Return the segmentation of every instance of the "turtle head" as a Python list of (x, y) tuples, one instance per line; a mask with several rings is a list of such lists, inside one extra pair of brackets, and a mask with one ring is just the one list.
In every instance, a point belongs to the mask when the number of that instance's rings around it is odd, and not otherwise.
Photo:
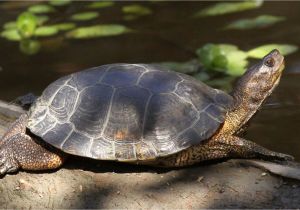
[(273, 50), (267, 55), (258, 63), (247, 70), (244, 75), (240, 78), (235, 88), (234, 92), (234, 96), (245, 99), (252, 105), (260, 106), (263, 101), (270, 95), (278, 84), (280, 80), (281, 75), (284, 68), (284, 57), (280, 54), (278, 50)]
[(284, 57), (280, 54), (278, 50), (273, 50), (267, 55), (259, 62), (255, 65), (249, 68), (239, 80), (233, 90), (232, 95), (234, 99), (235, 104), (229, 112), (223, 127), (222, 132), (228, 134), (232, 134), (238, 132), (243, 125), (248, 121), (259, 108), (264, 101), (273, 91), (279, 83), (280, 79), (284, 66)]

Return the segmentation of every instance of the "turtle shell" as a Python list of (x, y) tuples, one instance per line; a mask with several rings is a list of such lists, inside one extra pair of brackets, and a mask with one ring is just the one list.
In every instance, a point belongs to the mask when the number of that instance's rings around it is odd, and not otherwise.
[(212, 88), (186, 75), (165, 70), (159, 66), (140, 64), (112, 64), (93, 68), (63, 77), (49, 85), (33, 105), (29, 111), (28, 129), (34, 134), (40, 137), (46, 142), (63, 151), (70, 154), (96, 159), (125, 161), (148, 160), (173, 154), (200, 143), (212, 136), (224, 121), (225, 115), (232, 105), (232, 97), (221, 91)]

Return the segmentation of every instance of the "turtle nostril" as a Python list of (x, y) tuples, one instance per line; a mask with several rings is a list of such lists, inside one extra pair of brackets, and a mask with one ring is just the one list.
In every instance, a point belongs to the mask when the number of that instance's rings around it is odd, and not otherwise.
[(271, 51), (271, 54), (276, 54), (277, 55), (281, 53), (276, 49), (275, 49)]

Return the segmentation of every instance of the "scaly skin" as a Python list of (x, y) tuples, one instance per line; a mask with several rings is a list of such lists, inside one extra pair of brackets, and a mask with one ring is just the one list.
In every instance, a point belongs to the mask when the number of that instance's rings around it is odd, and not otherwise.
[(149, 165), (157, 165), (163, 167), (179, 167), (192, 165), (203, 161), (219, 159), (226, 158), (261, 158), (267, 160), (293, 160), (293, 157), (288, 155), (271, 151), (255, 143), (236, 136), (224, 136), (224, 138), (216, 139), (212, 139), (198, 146), (195, 146), (174, 155), (158, 159), (158, 160), (154, 162), (150, 162)]
[(60, 152), (45, 146), (46, 145), (42, 145), (42, 141), (35, 141), (34, 137), (32, 137), (26, 134), (27, 115), (23, 114), (19, 119), (15, 121), (6, 134), (0, 143), (0, 174), (10, 173), (16, 171), (20, 168), (26, 170), (40, 170), (53, 169), (57, 168), (63, 164), (65, 157), (65, 155)]
[[(275, 50), (265, 57), (261, 63), (251, 68), (241, 77), (233, 91), (232, 95), (235, 100), (235, 106), (227, 113), (225, 121), (223, 125), (217, 133), (210, 139), (198, 145), (168, 157), (161, 158), (157, 161), (160, 166), (167, 167), (173, 167), (191, 165), (201, 161), (225, 158), (260, 158), (268, 160), (292, 160), (293, 157), (283, 154), (274, 152), (264, 148), (250, 141), (234, 136), (257, 111), (266, 98), (271, 94), (278, 84), (280, 79), (284, 64), (283, 58), (277, 50)], [(269, 66), (268, 63), (274, 64)], [(157, 163), (149, 163), (152, 165)]]

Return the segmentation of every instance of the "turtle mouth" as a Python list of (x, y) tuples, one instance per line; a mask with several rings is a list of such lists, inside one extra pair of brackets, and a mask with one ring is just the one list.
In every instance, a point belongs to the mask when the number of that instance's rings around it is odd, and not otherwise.
[(284, 70), (285, 66), (285, 61), (283, 60), (279, 68), (279, 71), (280, 73)]
[(276, 86), (277, 86), (279, 82), (283, 71), (285, 67), (285, 63), (284, 60), (283, 60), (279, 67), (277, 71), (278, 72), (274, 78), (273, 82), (275, 87)]
[(268, 96), (271, 95), (271, 94), (278, 85), (280, 81), (284, 67), (285, 67), (284, 63), (283, 61), (279, 68), (277, 72), (279, 72), (272, 78), (274, 78), (273, 80), (273, 84), (271, 89), (268, 95)]

